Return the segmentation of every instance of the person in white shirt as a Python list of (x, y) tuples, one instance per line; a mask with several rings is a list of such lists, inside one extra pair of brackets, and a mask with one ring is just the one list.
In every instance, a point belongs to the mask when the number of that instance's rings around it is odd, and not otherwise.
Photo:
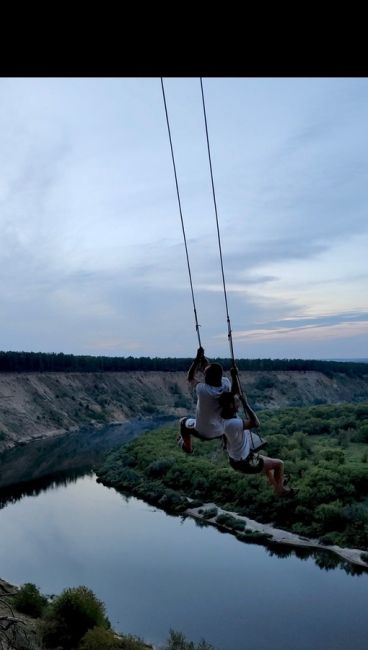
[[(180, 420), (180, 432), (177, 442), (185, 453), (192, 453), (192, 435), (207, 440), (222, 437), (224, 433), (224, 423), (221, 413), (221, 407), (219, 402), (219, 398), (223, 393), (231, 391), (235, 386), (234, 377), (232, 383), (227, 377), (223, 377), (223, 369), (221, 365), (217, 363), (209, 363), (204, 354), (204, 349), (199, 347), (195, 358), (190, 367), (187, 375), (187, 379), (190, 385), (195, 389), (197, 397), (196, 413), (195, 418), (185, 417)], [(198, 372), (204, 373), (204, 380), (198, 377)]]
[(259, 420), (249, 405), (247, 400), (244, 395), (242, 402), (247, 418), (244, 420), (237, 416), (237, 396), (232, 392), (228, 392), (219, 398), (224, 425), (224, 432), (226, 439), (226, 449), (231, 467), (237, 471), (247, 474), (255, 474), (263, 472), (277, 495), (282, 496), (293, 493), (291, 489), (285, 485), (284, 470), (284, 464), (282, 460), (272, 458), (259, 454), (253, 454), (252, 450), (255, 434), (251, 434), (250, 429), (259, 426)]

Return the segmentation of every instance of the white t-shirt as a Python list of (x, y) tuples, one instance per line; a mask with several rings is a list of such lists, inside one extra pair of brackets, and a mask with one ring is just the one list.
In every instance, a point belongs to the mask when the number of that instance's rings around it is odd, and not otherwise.
[(224, 430), (227, 442), (227, 447), (226, 449), (228, 454), (232, 459), (237, 461), (246, 459), (250, 452), (251, 445), (250, 430), (243, 430), (243, 419), (236, 417), (223, 420), (224, 426)]
[[(194, 428), (203, 436), (210, 439), (220, 436), (224, 433), (224, 424), (225, 420), (220, 416), (221, 408), (218, 399), (222, 393), (231, 391), (231, 382), (227, 377), (222, 377), (222, 386), (216, 387), (201, 382), (196, 385), (197, 400), (196, 413)], [(189, 422), (186, 423), (188, 427)]]

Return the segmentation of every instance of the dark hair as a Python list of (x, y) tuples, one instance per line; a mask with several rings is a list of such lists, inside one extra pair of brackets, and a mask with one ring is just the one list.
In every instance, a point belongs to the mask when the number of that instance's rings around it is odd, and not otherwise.
[(233, 418), (237, 410), (236, 408), (235, 397), (233, 393), (229, 392), (225, 392), (219, 397), (219, 401), (221, 409), (220, 414), (222, 418), (227, 419)]
[(217, 387), (221, 386), (221, 382), (223, 371), (223, 369), (221, 365), (217, 363), (211, 363), (205, 370), (205, 383), (213, 386)]

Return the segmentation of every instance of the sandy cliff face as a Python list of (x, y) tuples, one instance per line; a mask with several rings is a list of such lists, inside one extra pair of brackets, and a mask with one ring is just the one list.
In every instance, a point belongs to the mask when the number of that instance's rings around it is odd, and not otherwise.
[[(53, 435), (82, 426), (124, 421), (133, 417), (164, 414), (182, 416), (193, 410), (194, 403), (186, 381), (186, 374), (182, 372), (122, 372), (114, 373), (0, 373), (0, 451), (20, 443), (26, 443), (35, 438)], [(364, 378), (351, 378), (341, 372), (330, 377), (318, 372), (297, 372), (287, 371), (261, 372), (241, 372), (242, 383), (255, 409), (309, 405), (319, 403), (355, 402), (368, 400), (368, 375)]]

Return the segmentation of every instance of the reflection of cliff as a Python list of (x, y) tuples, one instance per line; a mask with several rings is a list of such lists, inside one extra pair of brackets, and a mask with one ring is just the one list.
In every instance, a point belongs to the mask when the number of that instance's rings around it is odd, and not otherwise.
[[(7, 492), (7, 486), (18, 484), (25, 484), (20, 486), (21, 493), (26, 483), (47, 479), (48, 484), (57, 479), (65, 480), (66, 477), (78, 476), (91, 470), (94, 465), (99, 462), (105, 452), (134, 438), (142, 432), (159, 426), (170, 418), (152, 418), (113, 426), (108, 426), (97, 429), (91, 428), (43, 440), (35, 440), (31, 444), (6, 451), (0, 457), (0, 497)], [(37, 485), (30, 485), (26, 487), (32, 489)]]
[(0, 509), (5, 507), (9, 504), (12, 504), (20, 500), (26, 496), (37, 496), (42, 492), (51, 489), (53, 489), (61, 485), (66, 486), (70, 483), (76, 482), (78, 478), (91, 472), (91, 470), (81, 468), (78, 470), (68, 470), (57, 472), (54, 474), (51, 473), (45, 477), (28, 481), (25, 481), (19, 484), (2, 488), (0, 486)]
[[(33, 439), (85, 426), (127, 421), (139, 416), (171, 415), (178, 417), (186, 414), (193, 409), (193, 400), (187, 385), (185, 372), (134, 372), (77, 373), (0, 373), (0, 451), (20, 443), (26, 443)], [(318, 403), (355, 402), (368, 400), (368, 374), (349, 376), (341, 372), (326, 374), (314, 371), (241, 371), (242, 382), (252, 404), (258, 409), (310, 405)]]

